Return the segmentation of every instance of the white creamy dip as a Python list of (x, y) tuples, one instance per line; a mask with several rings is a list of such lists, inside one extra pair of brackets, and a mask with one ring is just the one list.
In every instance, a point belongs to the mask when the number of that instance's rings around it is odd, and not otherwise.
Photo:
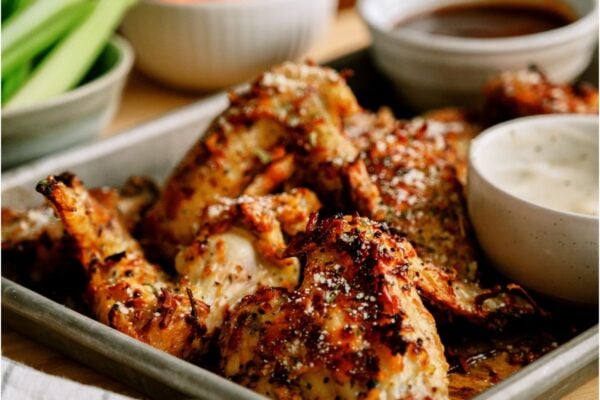
[(598, 159), (598, 138), (590, 136), (589, 132), (566, 125), (561, 125), (556, 129), (533, 126), (529, 129), (512, 130), (495, 138), (493, 144), (494, 150), (486, 152), (489, 159), (484, 163), (488, 166), (486, 175), (491, 182), (515, 196), (539, 205), (554, 209), (590, 215), (598, 215), (598, 188), (599, 184)]

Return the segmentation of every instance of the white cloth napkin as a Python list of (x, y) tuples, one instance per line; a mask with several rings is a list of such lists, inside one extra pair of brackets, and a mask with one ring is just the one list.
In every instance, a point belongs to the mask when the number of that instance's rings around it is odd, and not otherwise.
[(1, 392), (0, 397), (4, 400), (116, 400), (133, 400), (130, 398), (95, 387), (81, 384), (64, 378), (58, 377), (41, 372), (2, 356), (1, 363), (1, 384), (0, 388)]

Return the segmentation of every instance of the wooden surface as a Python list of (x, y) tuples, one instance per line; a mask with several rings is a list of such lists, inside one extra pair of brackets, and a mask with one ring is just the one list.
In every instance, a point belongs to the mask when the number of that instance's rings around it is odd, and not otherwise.
[[(94, 385), (136, 398), (143, 398), (139, 393), (68, 358), (28, 339), (24, 336), (2, 325), (2, 355), (50, 374), (61, 376), (86, 384)], [(135, 70), (129, 79), (118, 114), (113, 122), (102, 135), (112, 135), (144, 122), (149, 121), (163, 114), (200, 99), (203, 95), (178, 92), (164, 87), (149, 80)], [(323, 62), (365, 47), (369, 44), (370, 38), (366, 28), (353, 10), (342, 10), (337, 17), (335, 23), (327, 36), (308, 53), (307, 57)], [(598, 400), (598, 376), (565, 397), (564, 400)]]

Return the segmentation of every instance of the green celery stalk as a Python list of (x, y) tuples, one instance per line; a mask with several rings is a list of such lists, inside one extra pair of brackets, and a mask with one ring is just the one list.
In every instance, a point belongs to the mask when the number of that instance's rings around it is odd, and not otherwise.
[(68, 8), (62, 13), (56, 16), (41, 27), (41, 29), (35, 32), (24, 40), (18, 46), (10, 48), (2, 57), (1, 74), (3, 78), (21, 65), (30, 61), (38, 54), (55, 43), (78, 23), (89, 15), (93, 8), (93, 3), (87, 1), (74, 4)]
[(25, 63), (18, 66), (12, 73), (7, 75), (5, 79), (3, 76), (2, 83), (1, 93), (2, 97), (1, 101), (3, 105), (10, 99), (25, 82), (29, 74), (31, 67), (31, 63)]
[(118, 24), (126, 11), (137, 0), (102, 0), (96, 2), (96, 6), (88, 18), (51, 51), (34, 72), (32, 76), (28, 81), (9, 102), (7, 106), (20, 106), (35, 103), (60, 94), (74, 87), (85, 75), (104, 47), (111, 34)]
[(1, 21), (3, 22), (12, 16), (20, 12), (25, 8), (31, 4), (34, 0), (2, 0), (1, 5), (1, 14), (2, 12)]
[(81, 0), (42, 0), (36, 2), (30, 6), (8, 18), (2, 27), (2, 38), (1, 49), (3, 54), (12, 47), (19, 45), (21, 41), (36, 31), (48, 21), (57, 15), (64, 12), (66, 8)]

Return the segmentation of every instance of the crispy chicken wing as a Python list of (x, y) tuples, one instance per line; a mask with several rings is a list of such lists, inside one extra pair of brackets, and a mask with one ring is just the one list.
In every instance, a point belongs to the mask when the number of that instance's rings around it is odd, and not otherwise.
[[(159, 244), (167, 257), (173, 255), (177, 245), (190, 243), (197, 230), (199, 213), (220, 196), (237, 197), (246, 191), (250, 194), (263, 194), (277, 186), (293, 172), (292, 161), (288, 156), (290, 147), (304, 148), (313, 155), (311, 161), (316, 162), (324, 157), (354, 158), (357, 151), (340, 138), (339, 129), (343, 117), (359, 108), (354, 96), (341, 77), (332, 70), (304, 64), (285, 63), (262, 75), (244, 92), (231, 96), (231, 106), (215, 120), (208, 132), (188, 153), (168, 180), (161, 198), (149, 215), (147, 225), (149, 241)], [(327, 154), (321, 155), (319, 149), (327, 149)]]
[[(63, 276), (79, 268), (71, 238), (65, 234), (61, 220), (56, 217), (50, 205), (46, 204), (41, 206), (28, 209), (2, 207), (2, 252), (5, 271), (20, 281), (25, 281), (35, 286), (43, 284), (55, 276)], [(115, 211), (127, 230), (134, 233), (144, 213), (158, 198), (158, 189), (153, 181), (146, 177), (132, 176), (120, 190), (106, 187), (91, 189), (90, 194), (93, 198), (104, 206)]]
[(390, 233), (385, 226), (359, 217), (337, 217), (317, 220), (313, 217), (306, 233), (294, 238), (286, 254), (297, 256), (303, 261), (302, 283), (295, 291), (278, 288), (263, 289), (239, 302), (224, 326), (219, 339), (223, 371), (226, 376), (267, 396), (283, 399), (297, 398), (318, 399), (344, 398), (441, 399), (448, 397), (447, 364), (433, 318), (423, 305), (408, 272), (421, 262), (409, 242)]
[(406, 236), (425, 263), (415, 270), (415, 280), (424, 298), (436, 307), (479, 323), (500, 323), (504, 314), (515, 316), (535, 313), (535, 308), (519, 286), (510, 285), (503, 289), (497, 287), (485, 288), (479, 283), (480, 273), (478, 266), (475, 240), (467, 215), (460, 172), (465, 173), (468, 142), (478, 130), (477, 126), (463, 120), (460, 113), (447, 110), (425, 118), (381, 124), (382, 117), (372, 117), (372, 125), (361, 121), (362, 133), (355, 126), (351, 130), (354, 142), (358, 142), (363, 150), (360, 157), (365, 167), (354, 166), (348, 180), (358, 209), (362, 214), (379, 221), (385, 221), (395, 230)]
[(190, 285), (195, 296), (210, 306), (210, 317), (205, 321), (209, 337), (220, 326), (228, 310), (246, 295), (254, 293), (259, 287), (278, 287), (292, 289), (298, 284), (299, 274), (299, 264), (296, 258), (283, 256), (288, 237), (305, 230), (310, 214), (320, 209), (320, 203), (313, 193), (305, 189), (295, 189), (288, 193), (260, 197), (244, 196), (236, 199), (220, 198), (203, 212), (203, 223), (197, 236), (191, 244), (183, 248), (176, 256), (175, 267), (177, 271)]
[(140, 246), (128, 233), (115, 213), (95, 200), (72, 174), (64, 174), (57, 177), (50, 177), (38, 184), (38, 190), (46, 196), (60, 217), (64, 228), (74, 240), (79, 260), (89, 275), (88, 290), (93, 312), (100, 321), (149, 344), (182, 358), (193, 358), (202, 353), (215, 330), (219, 327), (229, 308), (243, 297), (254, 292), (259, 287), (277, 286), (291, 288), (298, 283), (298, 260), (283, 255), (287, 237), (305, 229), (309, 215), (321, 206), (314, 193), (305, 189), (264, 197), (247, 196), (237, 199), (219, 198), (205, 212), (204, 224), (199, 228), (199, 234), (189, 246), (183, 247), (176, 257), (177, 279), (168, 275), (158, 266), (147, 262)]
[(553, 83), (537, 68), (533, 67), (529, 69), (513, 72), (505, 72), (490, 80), (484, 89), (485, 100), (483, 114), (488, 123), (493, 123), (524, 116), (540, 114), (557, 113), (576, 113), (593, 114), (598, 113), (598, 90), (592, 86), (584, 84), (574, 85)]
[(66, 173), (58, 176), (51, 176), (39, 183), (36, 189), (47, 198), (61, 219), (64, 228), (73, 239), (78, 251), (78, 257), (89, 276), (88, 292), (94, 315), (102, 322), (120, 331), (160, 349), (183, 358), (192, 358), (202, 350), (202, 337), (206, 329), (203, 323), (210, 309), (206, 304), (194, 299), (190, 290), (178, 285), (157, 266), (147, 262), (139, 245), (129, 234), (115, 213), (92, 198), (74, 175)]
[[(341, 120), (345, 116), (359, 109), (353, 94), (339, 75), (332, 70), (304, 64), (285, 63), (262, 75), (246, 91), (231, 96), (231, 106), (217, 118), (204, 136), (188, 153), (168, 180), (161, 198), (149, 215), (146, 225), (147, 238), (152, 245), (160, 247), (164, 256), (168, 259), (176, 252), (177, 245), (190, 243), (195, 234), (199, 216), (202, 210), (220, 196), (236, 197), (244, 193), (255, 195), (265, 194), (277, 187), (295, 171), (295, 156), (302, 153), (304, 162), (315, 164), (335, 158), (352, 159), (356, 157), (356, 150), (340, 133)], [(290, 155), (291, 148), (297, 149)]]

